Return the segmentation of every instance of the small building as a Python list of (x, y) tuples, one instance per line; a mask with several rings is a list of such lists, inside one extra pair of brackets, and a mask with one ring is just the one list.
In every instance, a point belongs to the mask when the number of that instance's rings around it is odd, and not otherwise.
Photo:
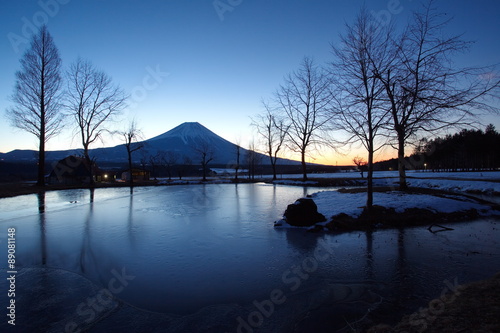
[(53, 168), (48, 177), (49, 184), (81, 185), (90, 183), (91, 171), (92, 169), (93, 181), (101, 182), (104, 173), (100, 170), (95, 162), (89, 163), (85, 158), (78, 156), (71, 155), (52, 164)]
[[(150, 173), (148, 170), (136, 168), (132, 168), (132, 176), (134, 181), (146, 181), (150, 180)], [(121, 177), (122, 181), (129, 181), (130, 179), (130, 172), (131, 171), (127, 170), (123, 172), (122, 171)]]

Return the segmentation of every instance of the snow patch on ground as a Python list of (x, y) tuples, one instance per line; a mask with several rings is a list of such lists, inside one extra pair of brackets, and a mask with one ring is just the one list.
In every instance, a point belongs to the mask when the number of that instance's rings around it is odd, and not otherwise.
[(411, 171), (407, 171), (407, 176), (419, 178), (452, 178), (456, 179), (483, 180), (500, 180), (500, 171), (495, 171), (473, 172), (445, 172), (415, 171), (409, 170)]
[(274, 179), (273, 184), (286, 185), (316, 185), (319, 183), (316, 181), (304, 181), (286, 180), (275, 180)]
[[(374, 193), (374, 204), (389, 208), (393, 208), (398, 212), (402, 212), (406, 209), (411, 208), (416, 208), (427, 209), (435, 212), (448, 213), (459, 211), (465, 211), (471, 209), (476, 209), (484, 215), (488, 215), (491, 210), (489, 206), (476, 203), (469, 199), (458, 197), (439, 197), (431, 195), (421, 194), (407, 194), (402, 192), (395, 191), (383, 193), (378, 192)], [(324, 191), (315, 193), (311, 196), (318, 207), (318, 212), (324, 215), (329, 219), (333, 216), (342, 213), (355, 217), (358, 217), (362, 212), (366, 202), (366, 193), (343, 193), (336, 191)]]
[(427, 179), (407, 178), (408, 182), (410, 186), (414, 187), (431, 188), (444, 190), (451, 191), (473, 191), (485, 193), (493, 193), (495, 192), (500, 193), (500, 183), (487, 181), (462, 180), (442, 179)]
[[(462, 179), (487, 181), (490, 180), (500, 180), (500, 171), (469, 172), (437, 172), (417, 170), (407, 170), (406, 173), (408, 177), (423, 178), (447, 178)], [(359, 172), (355, 171), (351, 172), (325, 173), (312, 173), (308, 174), (308, 178), (355, 178), (362, 179)], [(398, 178), (398, 170), (395, 171), (375, 171), (373, 176), (376, 178)], [(302, 178), (302, 174), (296, 174), (290, 175), (280, 175), (280, 177), (287, 178)], [(365, 180), (368, 173), (364, 172)], [(269, 178), (273, 175), (264, 175)]]
[(198, 179), (199, 180), (159, 180), (158, 185), (180, 185), (201, 184), (214, 184), (231, 183), (231, 180), (227, 179), (208, 179), (207, 181), (203, 181)]
[[(481, 180), (466, 180), (454, 179), (449, 179), (433, 178), (429, 179), (421, 178), (416, 178), (427, 176), (427, 174), (419, 173), (412, 173), (411, 178), (407, 178), (408, 186), (415, 187), (437, 189), (456, 192), (475, 192), (489, 194), (500, 193), (500, 182), (495, 182), (495, 177), (488, 178), (484, 178)], [(398, 188), (399, 178), (395, 177), (391, 177), (389, 178), (377, 178), (373, 180), (374, 186), (381, 186)], [(440, 175), (446, 176), (441, 173)]]

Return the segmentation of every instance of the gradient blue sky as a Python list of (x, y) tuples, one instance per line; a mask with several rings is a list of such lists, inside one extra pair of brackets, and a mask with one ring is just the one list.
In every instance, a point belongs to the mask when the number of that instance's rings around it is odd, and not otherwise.
[[(13, 33), (23, 39), (31, 24), (36, 26), (45, 21), (59, 49), (65, 68), (79, 56), (88, 59), (105, 71), (132, 96), (132, 107), (123, 112), (121, 123), (116, 123), (115, 127), (124, 127), (130, 118), (136, 118), (145, 138), (156, 136), (186, 121), (197, 121), (228, 140), (247, 145), (253, 135), (250, 126), (250, 117), (262, 111), (261, 100), (269, 98), (282, 81), (286, 74), (296, 69), (304, 56), (312, 56), (320, 65), (331, 60), (331, 44), (336, 44), (346, 22), (350, 23), (365, 0), (295, 0), (291, 1), (249, 0), (220, 0), (233, 8), (219, 16), (212, 0), (175, 1), (171, 0), (137, 1), (117, 0), (53, 0), (23, 1), (1, 1), (0, 6), (0, 153), (16, 149), (36, 149), (37, 144), (34, 136), (11, 127), (4, 116), (15, 82), (15, 72), (20, 68), (19, 60), (28, 44), (11, 43)], [(437, 0), (437, 8), (455, 18), (449, 29), (454, 33), (463, 33), (465, 39), (477, 41), (471, 51), (460, 59), (461, 64), (474, 65), (500, 63), (500, 0), (471, 1), (459, 0)], [(412, 10), (421, 6), (418, 0), (366, 0), (366, 7), (375, 14), (389, 13), (387, 9), (393, 9), (392, 18), (404, 25)], [(62, 134), (48, 142), (49, 150), (81, 147), (68, 126)], [(341, 164), (352, 159), (327, 153), (321, 161)], [(93, 147), (114, 145), (120, 142), (109, 139)], [(499, 118), (491, 117), (484, 122), (492, 122), (500, 129)], [(156, 80), (152, 79), (150, 72), (159, 72)]]

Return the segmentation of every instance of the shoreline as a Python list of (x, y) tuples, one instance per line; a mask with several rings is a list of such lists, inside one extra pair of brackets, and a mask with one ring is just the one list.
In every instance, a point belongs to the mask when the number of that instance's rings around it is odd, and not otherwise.
[[(82, 189), (122, 188), (131, 188), (130, 184), (125, 182), (112, 182), (107, 183), (96, 183), (92, 186), (86, 185), (73, 185), (51, 184), (41, 187), (31, 183), (0, 183), (0, 199), (5, 198), (10, 198), (23, 195), (35, 194), (43, 192)], [(204, 181), (191, 179), (193, 180), (187, 180), (157, 181), (153, 180), (149, 181), (135, 181), (132, 187), (170, 186), (183, 185), (215, 184), (226, 183), (234, 183), (234, 181), (227, 179), (210, 180)], [(255, 181), (239, 180), (238, 183), (252, 183)]]
[[(134, 182), (133, 187), (190, 185), (211, 184), (219, 184), (223, 183), (234, 184), (263, 183), (270, 184), (296, 186), (329, 187), (363, 186), (366, 179), (354, 178), (314, 178), (306, 182), (296, 179), (281, 179), (274, 181), (269, 177), (252, 179), (239, 178), (237, 182), (232, 178), (214, 178), (204, 181), (201, 179), (177, 179), (167, 180), (163, 179), (159, 180), (139, 181)], [(44, 187), (36, 186), (34, 183), (20, 182), (14, 183), (0, 183), (0, 199), (5, 198), (31, 194), (36, 194), (41, 192), (65, 190), (78, 189), (89, 189), (131, 187), (128, 182), (96, 182), (92, 188), (87, 184), (75, 185), (53, 184), (48, 184)]]

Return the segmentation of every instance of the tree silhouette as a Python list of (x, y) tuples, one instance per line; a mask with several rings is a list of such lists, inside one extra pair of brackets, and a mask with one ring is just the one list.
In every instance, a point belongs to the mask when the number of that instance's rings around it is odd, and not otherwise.
[(129, 182), (130, 186), (133, 186), (132, 165), (132, 153), (144, 147), (143, 143), (138, 142), (142, 137), (142, 133), (138, 128), (134, 119), (129, 125), (128, 129), (124, 131), (120, 132), (120, 133), (123, 138), (125, 142), (125, 146), (127, 153), (128, 164), (129, 170)]
[(301, 157), (303, 180), (307, 180), (307, 172), (306, 155), (313, 146), (323, 141), (319, 133), (327, 124), (330, 118), (329, 107), (330, 109), (331, 96), (328, 77), (321, 68), (317, 67), (312, 59), (305, 57), (298, 70), (290, 74), (286, 77), (284, 82), (275, 94), (275, 109), (283, 114), (285, 123), (289, 129), (287, 133), (289, 148), (293, 151), (300, 153)]
[(362, 157), (357, 156), (353, 158), (353, 163), (355, 164), (359, 171), (362, 179), (363, 177), (364, 179), (363, 171), (364, 173), (364, 168), (366, 167), (367, 163)]
[(47, 28), (44, 24), (36, 34), (32, 36), (30, 48), (26, 52), (21, 59), (21, 70), (16, 72), (16, 83), (14, 92), (11, 98), (16, 105), (7, 110), (7, 116), (13, 126), (26, 131), (36, 136), (39, 142), (38, 155), (38, 167), (37, 186), (45, 186), (45, 145), (48, 140), (58, 134), (62, 126), (61, 101), (61, 57)]
[(200, 162), (202, 169), (203, 177), (203, 181), (207, 181), (208, 165), (214, 158), (215, 153), (213, 148), (207, 141), (203, 141), (198, 143), (194, 149), (199, 154)]
[(390, 27), (383, 27), (366, 9), (362, 9), (353, 25), (346, 25), (346, 33), (341, 36), (341, 42), (339, 46), (333, 48), (335, 59), (332, 63), (332, 78), (335, 94), (333, 113), (334, 126), (351, 135), (345, 142), (349, 143), (355, 140), (360, 141), (368, 153), (367, 195), (366, 208), (371, 211), (373, 204), (373, 174), (374, 154), (383, 144), (377, 144), (377, 138), (384, 127), (388, 122), (388, 112), (384, 107), (382, 96), (384, 88), (379, 79), (375, 76), (376, 68), (386, 60), (386, 45)]
[(273, 173), (273, 180), (277, 180), (277, 169), (276, 167), (278, 159), (278, 155), (284, 146), (285, 140), (289, 132), (290, 125), (285, 123), (284, 119), (278, 117), (276, 111), (272, 111), (270, 106), (265, 104), (266, 113), (259, 116), (251, 122), (252, 124), (263, 139), (265, 148), (265, 152), (268, 156), (270, 161)]
[(485, 131), (474, 129), (464, 129), (457, 133), (443, 137), (438, 137), (432, 140), (428, 140), (423, 146), (416, 150), (410, 158), (413, 161), (420, 161), (420, 166), (413, 165), (421, 168), (425, 162), (427, 169), (435, 171), (469, 171), (494, 170), (500, 166), (500, 135), (492, 124), (486, 127)]
[(396, 136), (398, 155), (399, 185), (401, 190), (407, 189), (405, 166), (405, 148), (408, 142), (420, 132), (434, 132), (452, 126), (464, 126), (472, 122), (477, 110), (499, 111), (497, 107), (492, 106), (490, 98), (498, 98), (497, 92), (500, 85), (499, 79), (487, 74), (492, 68), (457, 68), (452, 62), (453, 56), (458, 53), (463, 53), (469, 48), (470, 42), (464, 41), (458, 36), (449, 36), (444, 32), (449, 22), (444, 15), (437, 13), (431, 0), (420, 12), (416, 12), (406, 30), (397, 38), (393, 38), (387, 60), (381, 63), (378, 58), (372, 58), (373, 63), (379, 63), (375, 68), (376, 77), (383, 83), (391, 115), (392, 122), (391, 126)]
[[(122, 89), (117, 86), (113, 85), (111, 78), (105, 73), (97, 69), (88, 61), (82, 60), (80, 57), (76, 62), (72, 64), (67, 74), (68, 78), (68, 83), (66, 103), (66, 107), (69, 113), (74, 118), (84, 151), (84, 157), (90, 164), (91, 160), (89, 153), (89, 146), (97, 140), (102, 140), (102, 134), (109, 130), (104, 126), (125, 107), (125, 103), (127, 98)], [(91, 171), (90, 179), (93, 184), (93, 176)]]

